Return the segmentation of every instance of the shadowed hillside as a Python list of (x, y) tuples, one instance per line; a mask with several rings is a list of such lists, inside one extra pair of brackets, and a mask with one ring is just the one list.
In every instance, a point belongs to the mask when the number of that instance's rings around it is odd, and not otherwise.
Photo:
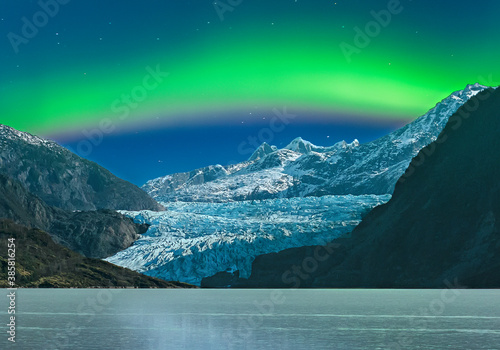
[(124, 268), (119, 267), (98, 259), (86, 258), (54, 242), (48, 234), (38, 229), (31, 229), (15, 224), (8, 220), (0, 220), (0, 243), (5, 249), (0, 250), (0, 287), (7, 288), (7, 266), (8, 262), (7, 247), (9, 238), (15, 238), (16, 250), (16, 287), (65, 288), (118, 287), (153, 288), (189, 288), (193, 286), (177, 282), (169, 282), (149, 277)]

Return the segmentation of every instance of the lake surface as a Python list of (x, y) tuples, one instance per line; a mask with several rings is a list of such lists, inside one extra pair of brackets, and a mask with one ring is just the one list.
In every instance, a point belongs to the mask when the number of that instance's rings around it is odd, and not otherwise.
[(271, 349), (480, 349), (500, 349), (500, 290), (282, 290), (43, 290), (18, 290), (16, 302), (16, 344), (7, 342), (8, 305), (7, 290), (3, 289), (0, 300), (1, 348), (34, 349)]

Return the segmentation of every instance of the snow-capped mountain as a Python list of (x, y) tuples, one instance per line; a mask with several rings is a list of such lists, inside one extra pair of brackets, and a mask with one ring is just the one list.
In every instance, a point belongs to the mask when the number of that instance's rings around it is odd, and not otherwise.
[(226, 202), (247, 200), (332, 195), (391, 194), (396, 183), (418, 151), (435, 140), (452, 114), (470, 98), (483, 90), (485, 86), (474, 84), (454, 93), (439, 103), (427, 113), (413, 122), (390, 134), (368, 143), (360, 144), (356, 139), (351, 143), (341, 142), (329, 147), (316, 146), (300, 138), (294, 140), (282, 150), (266, 144), (261, 145), (246, 162), (228, 166), (215, 165), (199, 169), (186, 173), (178, 173), (149, 181), (142, 188), (160, 202), (182, 201), (187, 202)]
[(61, 148), (58, 144), (53, 141), (44, 139), (29, 133), (23, 132), (2, 124), (0, 124), (0, 144), (6, 145), (8, 141), (12, 142), (13, 141), (21, 141), (27, 144), (30, 144), (36, 146), (44, 146), (48, 148), (55, 149)]
[(108, 209), (139, 210), (145, 209), (156, 210), (164, 210), (161, 206), (136, 186), (115, 176), (107, 170), (95, 163), (82, 158), (53, 142), (0, 124), (0, 173), (19, 182), (31, 193), (37, 196), (49, 205), (67, 210), (85, 210)]
[(251, 264), (256, 256), (289, 248), (317, 244), (322, 245), (354, 229), (364, 215), (374, 207), (389, 200), (391, 195), (379, 196), (372, 195), (358, 196), (348, 195), (282, 199), (276, 199), (227, 203), (167, 203), (165, 212), (142, 211), (138, 212), (121, 212), (138, 222), (151, 225), (148, 231), (130, 247), (107, 259), (111, 263), (166, 280), (176, 280), (200, 285), (202, 278), (211, 276), (220, 271), (228, 269), (239, 270), (242, 277), (248, 277), (251, 271)]

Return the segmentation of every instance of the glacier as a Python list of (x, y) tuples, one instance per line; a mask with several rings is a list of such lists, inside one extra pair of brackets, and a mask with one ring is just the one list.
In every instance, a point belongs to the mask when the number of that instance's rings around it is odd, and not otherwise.
[(248, 277), (251, 271), (251, 264), (257, 255), (280, 251), (289, 248), (310, 245), (321, 245), (350, 232), (360, 221), (365, 214), (374, 207), (388, 201), (391, 195), (365, 195), (359, 196), (348, 195), (299, 198), (290, 198), (221, 203), (180, 202), (162, 203), (166, 208), (165, 212), (142, 211), (120, 211), (138, 223), (145, 223), (151, 225), (148, 231), (130, 247), (105, 260), (108, 262), (166, 280), (174, 280), (199, 285), (202, 279), (228, 269), (239, 270), (241, 277)]

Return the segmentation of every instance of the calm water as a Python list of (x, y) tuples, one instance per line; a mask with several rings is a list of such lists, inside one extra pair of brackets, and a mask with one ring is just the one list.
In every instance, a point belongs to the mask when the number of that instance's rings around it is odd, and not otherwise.
[(0, 348), (39, 349), (286, 349), (500, 349), (500, 290), (288, 290), (284, 291), (256, 290), (18, 290), (16, 344), (8, 344), (6, 331), (8, 299), (6, 290), (1, 290), (0, 309), (1, 331)]

